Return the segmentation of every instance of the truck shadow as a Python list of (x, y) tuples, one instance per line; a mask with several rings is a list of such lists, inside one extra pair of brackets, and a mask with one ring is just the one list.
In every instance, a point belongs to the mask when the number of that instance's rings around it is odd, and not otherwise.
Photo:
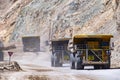
[(116, 67), (116, 68), (104, 69), (82, 69), (85, 70), (109, 70), (120, 69), (120, 67)]
[(109, 68), (112, 69), (120, 69), (120, 67), (116, 67), (114, 68)]

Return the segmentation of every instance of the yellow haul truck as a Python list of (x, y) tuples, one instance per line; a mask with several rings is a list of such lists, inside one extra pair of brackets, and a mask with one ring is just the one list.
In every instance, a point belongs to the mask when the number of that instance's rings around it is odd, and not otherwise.
[(75, 35), (72, 40), (70, 40), (68, 44), (68, 48), (71, 52), (70, 57), (71, 69), (84, 69), (84, 66), (94, 66), (94, 69), (99, 69), (101, 68), (106, 69), (110, 68), (110, 62), (111, 48), (111, 44), (110, 39), (114, 36), (110, 35)]

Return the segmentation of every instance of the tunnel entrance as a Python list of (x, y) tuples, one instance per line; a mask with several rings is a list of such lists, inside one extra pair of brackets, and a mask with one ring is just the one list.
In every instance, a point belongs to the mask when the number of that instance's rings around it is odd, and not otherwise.
[(40, 50), (40, 37), (38, 36), (24, 36), (26, 37), (22, 37), (23, 49), (24, 52), (39, 52)]

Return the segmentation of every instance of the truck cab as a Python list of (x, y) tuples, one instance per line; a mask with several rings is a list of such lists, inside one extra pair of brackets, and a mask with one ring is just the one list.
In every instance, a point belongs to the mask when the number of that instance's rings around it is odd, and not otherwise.
[(67, 49), (68, 44), (69, 40), (69, 38), (64, 38), (60, 39), (57, 39), (51, 40), (51, 47), (50, 45), (51, 51), (51, 66), (54, 67), (62, 67), (64, 63), (68, 63), (69, 61), (69, 55), (70, 53)]
[(108, 69), (110, 68), (110, 64), (111, 60), (110, 62), (111, 48), (111, 43), (110, 41), (113, 36), (111, 35), (101, 34), (97, 34), (99, 35), (76, 35), (71, 39), (73, 40), (69, 41), (68, 48), (70, 52), (71, 50), (70, 59), (71, 69), (84, 69), (84, 66), (94, 66), (95, 69), (99, 69), (101, 68)]

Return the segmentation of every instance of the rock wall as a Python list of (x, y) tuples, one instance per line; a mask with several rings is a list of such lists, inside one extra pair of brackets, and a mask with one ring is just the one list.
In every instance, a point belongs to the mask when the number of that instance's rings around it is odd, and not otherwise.
[[(115, 1), (111, 0), (103, 1), (105, 0), (54, 0), (50, 1), (42, 0), (33, 0), (31, 3), (22, 9), (17, 19), (16, 28), (15, 26), (14, 32), (12, 36), (12, 40), (17, 40), (19, 36), (28, 35), (41, 35), (45, 32), (49, 32), (52, 37), (53, 40), (53, 38), (68, 37), (72, 37), (67, 33), (69, 33), (71, 29), (71, 27), (75, 34), (80, 33), (85, 33), (85, 29), (90, 28), (91, 28), (89, 32), (88, 30), (87, 32), (92, 33), (94, 33), (96, 29), (97, 29), (103, 26), (111, 20), (113, 19), (115, 3)], [(79, 29), (81, 30), (78, 30)], [(78, 31), (75, 31), (76, 30)]]
[[(7, 33), (8, 32), (3, 31), (5, 36), (6, 34), (7, 36), (8, 37), (4, 39), (7, 41), (20, 41), (22, 36), (32, 36), (36, 35), (41, 37), (41, 45), (43, 46), (42, 48), (46, 47), (46, 41), (48, 41), (51, 39), (56, 39), (66, 37), (71, 37), (76, 34), (113, 34), (114, 36), (115, 37), (111, 40), (115, 42), (115, 46), (112, 56), (112, 64), (114, 65), (118, 63), (120, 64), (119, 62), (120, 50), (120, 37), (119, 39), (120, 33), (120, 0), (31, 0), (24, 0), (31, 3), (27, 4), (26, 4), (20, 8), (16, 8), (20, 11), (15, 12), (15, 14), (11, 14), (14, 15), (16, 14), (16, 17), (8, 18), (9, 21), (12, 26), (13, 27), (9, 26), (9, 28), (4, 30), (11, 31)], [(20, 3), (20, 5), (26, 2), (23, 1), (23, 3)], [(13, 9), (12, 11), (17, 11)], [(10, 11), (9, 15), (11, 13)]]
[(14, 29), (16, 21), (16, 19), (19, 14), (19, 13), (23, 7), (25, 7), (28, 3), (32, 1), (33, 0), (0, 0), (0, 40), (4, 42), (8, 42), (10, 39), (10, 37)]

